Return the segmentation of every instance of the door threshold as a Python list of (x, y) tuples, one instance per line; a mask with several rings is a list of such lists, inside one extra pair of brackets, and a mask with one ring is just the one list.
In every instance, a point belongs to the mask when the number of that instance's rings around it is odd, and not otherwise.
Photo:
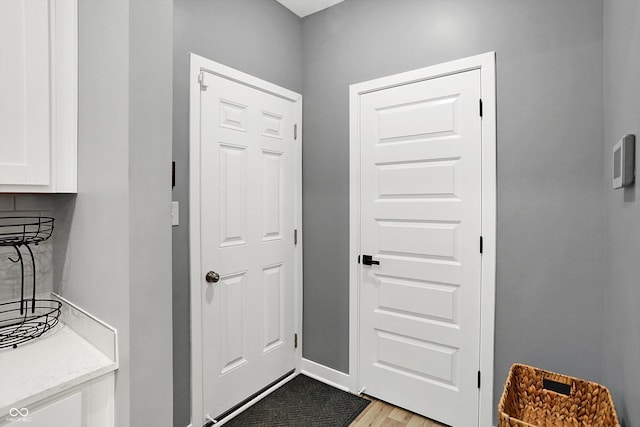
[(208, 421), (203, 427), (210, 427), (228, 421), (236, 415), (254, 404), (296, 376), (296, 370), (293, 369), (261, 389), (247, 398), (216, 417)]

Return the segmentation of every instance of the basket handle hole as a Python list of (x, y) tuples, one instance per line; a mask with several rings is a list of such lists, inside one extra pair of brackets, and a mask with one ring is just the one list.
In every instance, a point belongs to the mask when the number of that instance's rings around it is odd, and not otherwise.
[(548, 379), (543, 379), (543, 388), (552, 391), (568, 396), (570, 395), (571, 391), (571, 385), (555, 381)]

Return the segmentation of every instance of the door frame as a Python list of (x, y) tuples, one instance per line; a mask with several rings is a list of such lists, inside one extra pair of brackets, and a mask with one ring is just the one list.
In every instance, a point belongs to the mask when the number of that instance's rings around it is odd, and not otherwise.
[(360, 96), (372, 92), (472, 70), (481, 70), (481, 92), (483, 111), (481, 136), (482, 142), (482, 199), (481, 203), (483, 250), (481, 265), (481, 294), (480, 369), (482, 373), (482, 387), (480, 388), (478, 422), (479, 426), (492, 426), (494, 408), (493, 401), (495, 307), (496, 247), (496, 194), (497, 190), (496, 161), (496, 86), (495, 51), (351, 85), (350, 92), (349, 126), (350, 130), (350, 205), (349, 322), (349, 358), (350, 390), (355, 393), (360, 392), (359, 347), (360, 338), (359, 327), (359, 266), (357, 259), (360, 252), (360, 157), (361, 153), (360, 140)]
[[(295, 373), (300, 372), (302, 355), (302, 245), (302, 130), (302, 95), (190, 52), (189, 111), (189, 163), (190, 167), (189, 200), (190, 275), (191, 331), (191, 425), (199, 426), (207, 422), (204, 412), (203, 373), (203, 364), (201, 291), (203, 284), (201, 260), (200, 211), (200, 97), (201, 85), (199, 79), (201, 72), (205, 71), (292, 102), (294, 106), (294, 122), (297, 126), (297, 137), (294, 141), (294, 220), (298, 235), (294, 256), (294, 329), (298, 336), (298, 344), (295, 355)], [(243, 410), (264, 396), (265, 392), (233, 412), (231, 416)], [(288, 377), (271, 388), (277, 388), (292, 377)]]

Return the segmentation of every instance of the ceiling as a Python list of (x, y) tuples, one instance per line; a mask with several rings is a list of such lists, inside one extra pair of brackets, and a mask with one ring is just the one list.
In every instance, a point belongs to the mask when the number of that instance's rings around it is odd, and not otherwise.
[(345, 0), (276, 0), (280, 3), (289, 9), (297, 15), (302, 18), (306, 16), (327, 8)]

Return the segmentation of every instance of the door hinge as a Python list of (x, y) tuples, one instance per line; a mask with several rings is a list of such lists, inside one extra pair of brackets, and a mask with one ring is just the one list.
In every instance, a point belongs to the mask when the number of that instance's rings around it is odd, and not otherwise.
[(198, 81), (200, 85), (201, 90), (206, 91), (207, 87), (208, 87), (205, 83), (204, 72), (200, 72), (198, 76)]
[(294, 124), (294, 140), (297, 140), (297, 131), (298, 125), (296, 124)]
[(359, 265), (361, 262), (361, 257), (362, 256), (358, 255), (357, 262)]
[(294, 231), (294, 245), (297, 245), (298, 241), (298, 231), (296, 228)]
[(479, 247), (481, 255), (483, 252), (483, 238), (484, 237), (480, 236), (480, 247)]
[(294, 348), (298, 348), (298, 335), (296, 332), (294, 335)]
[(477, 373), (477, 387), (480, 388), (481, 388), (481, 373), (479, 370)]
[(479, 113), (480, 117), (483, 117), (483, 103), (482, 99), (479, 99)]

